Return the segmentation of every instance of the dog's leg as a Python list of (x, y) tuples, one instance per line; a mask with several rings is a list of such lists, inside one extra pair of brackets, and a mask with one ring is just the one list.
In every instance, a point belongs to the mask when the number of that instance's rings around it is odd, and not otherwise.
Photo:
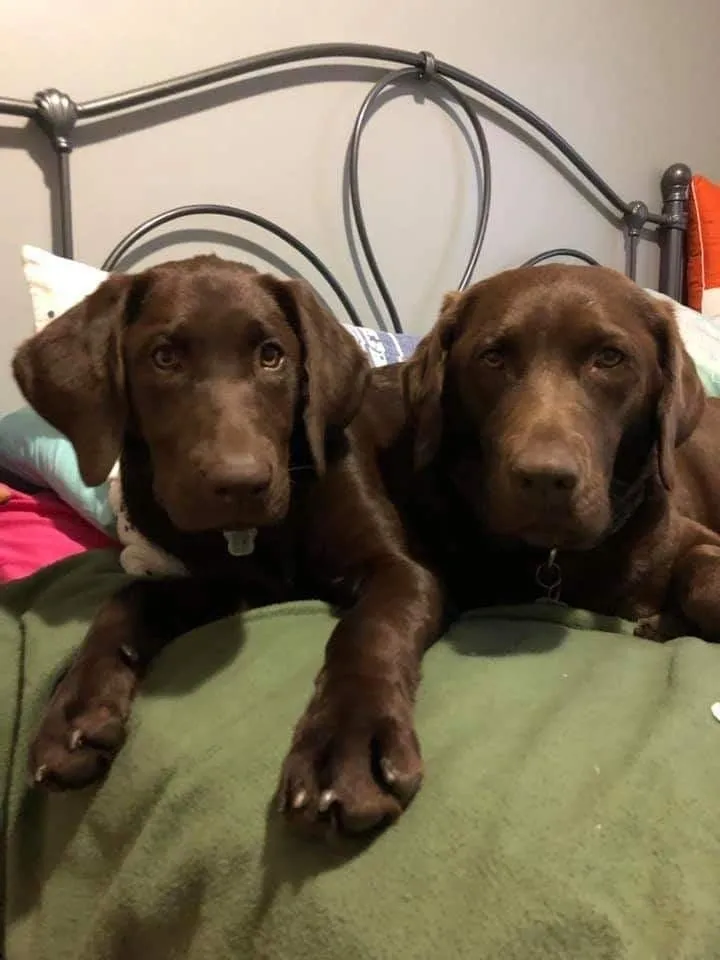
[(678, 603), (685, 615), (695, 627), (700, 636), (710, 642), (720, 642), (720, 545), (704, 543), (696, 545), (685, 551), (676, 563), (674, 577), (674, 588)]
[(691, 635), (695, 629), (686, 617), (669, 611), (664, 611), (659, 613), (643, 617), (638, 621), (634, 632), (635, 636), (661, 643), (678, 637)]
[(324, 665), (318, 676), (310, 703), (295, 729), (290, 749), (282, 770), (278, 792), (279, 805), (289, 820), (303, 827), (361, 832), (395, 819), (409, 803), (421, 783), (423, 767), (413, 716), (422, 655), (440, 633), (444, 600), (438, 580), (408, 553), (399, 515), (381, 493), (382, 485), (366, 462), (365, 471), (341, 469), (318, 485), (315, 503), (308, 516), (308, 568), (320, 572), (327, 583), (339, 577), (356, 586), (353, 603), (337, 625), (327, 645)]
[(659, 619), (671, 623), (674, 617), (678, 620), (677, 626), (657, 639), (665, 639), (683, 635), (698, 635), (711, 642), (720, 642), (720, 536), (712, 530), (695, 521), (679, 517), (669, 539), (677, 543), (677, 551), (673, 562), (667, 601)]
[(105, 773), (125, 739), (132, 701), (145, 670), (165, 645), (182, 633), (231, 613), (239, 606), (237, 592), (226, 582), (184, 578), (180, 579), (147, 579), (132, 581), (105, 602), (98, 611), (80, 649), (55, 689), (30, 748), (29, 775), (34, 782), (52, 789), (79, 788), (97, 780)]
[(295, 729), (291, 746), (283, 767), (279, 789), (280, 808), (288, 818), (301, 826), (357, 833), (374, 828), (397, 819), (417, 791), (422, 781), (423, 767), (413, 716), (422, 655), (439, 631), (441, 600), (439, 586), (429, 573), (406, 558), (397, 557), (378, 564), (361, 588), (360, 598), (335, 629), (327, 646), (324, 666), (318, 676), (310, 703)]

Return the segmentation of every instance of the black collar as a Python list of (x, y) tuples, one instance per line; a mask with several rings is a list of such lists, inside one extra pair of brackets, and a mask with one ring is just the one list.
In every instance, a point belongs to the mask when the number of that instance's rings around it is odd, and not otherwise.
[(652, 458), (645, 468), (635, 480), (628, 484), (616, 480), (611, 483), (610, 493), (613, 516), (612, 524), (606, 534), (605, 539), (611, 536), (622, 528), (637, 511), (647, 496), (649, 483), (651, 482), (655, 469), (655, 464)]
[(316, 469), (308, 441), (304, 423), (301, 417), (296, 417), (290, 442), (289, 459), (288, 467), (292, 475), (300, 474), (304, 477), (316, 477)]

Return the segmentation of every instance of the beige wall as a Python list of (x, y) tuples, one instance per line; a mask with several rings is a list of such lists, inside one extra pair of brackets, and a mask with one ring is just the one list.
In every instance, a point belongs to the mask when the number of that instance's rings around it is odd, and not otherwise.
[[(81, 101), (251, 54), (300, 43), (336, 40), (372, 42), (432, 51), (501, 87), (551, 121), (624, 197), (658, 203), (658, 174), (677, 159), (720, 178), (720, 140), (716, 123), (720, 70), (720, 4), (715, 0), (696, 0), (682, 9), (677, 0), (518, 0), (514, 3), (482, 3), (472, 0), (261, 0), (63, 0), (0, 0), (0, 95), (27, 98), (38, 88), (55, 84)], [(325, 258), (369, 317), (349, 256), (339, 199), (344, 151), (352, 120), (368, 85), (357, 70), (346, 80), (254, 95), (235, 105), (204, 97), (202, 113), (168, 122), (177, 110), (154, 111), (148, 122), (116, 121), (85, 132), (73, 159), (77, 257), (98, 264), (121, 234), (142, 219), (174, 204), (201, 201), (232, 202), (262, 212), (294, 231)], [(461, 135), (443, 112), (409, 98), (388, 104), (371, 122), (363, 148), (362, 167), (369, 226), (407, 328), (421, 332), (430, 323), (442, 291), (456, 284), (472, 225), (472, 167)], [(607, 262), (622, 265), (622, 241), (549, 165), (500, 127), (487, 127), (494, 161), (494, 204), (478, 277), (558, 243), (581, 246)], [(3, 316), (0, 325), (0, 362), (5, 363), (14, 344), (30, 330), (30, 314), (19, 263), (19, 244), (50, 245), (50, 226), (42, 163), (46, 151), (39, 135), (0, 118), (0, 278)], [(6, 375), (0, 378), (0, 411), (16, 401), (15, 390)], [(641, 280), (653, 283), (657, 258), (651, 248), (643, 255)], [(184, 254), (194, 246), (187, 242), (172, 250)]]

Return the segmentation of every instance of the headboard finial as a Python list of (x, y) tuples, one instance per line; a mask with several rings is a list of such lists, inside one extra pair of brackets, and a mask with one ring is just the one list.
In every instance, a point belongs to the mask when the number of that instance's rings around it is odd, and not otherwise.
[(70, 96), (54, 88), (49, 88), (35, 94), (34, 103), (37, 109), (36, 119), (39, 125), (51, 140), (56, 151), (67, 153), (72, 150), (71, 136), (77, 120), (78, 112), (77, 106)]
[(675, 163), (668, 167), (664, 172), (661, 179), (661, 189), (663, 201), (667, 202), (675, 200), (682, 200), (686, 199), (692, 176), (692, 172), (689, 166), (683, 163)]

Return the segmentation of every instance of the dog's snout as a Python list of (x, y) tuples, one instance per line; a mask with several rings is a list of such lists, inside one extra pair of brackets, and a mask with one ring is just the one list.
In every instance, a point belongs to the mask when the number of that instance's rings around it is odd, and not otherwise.
[(518, 458), (512, 467), (512, 473), (518, 487), (528, 494), (549, 500), (561, 499), (569, 496), (579, 483), (580, 473), (577, 463), (571, 455), (564, 451), (540, 450), (535, 452), (529, 451)]
[(265, 460), (249, 454), (235, 456), (225, 461), (214, 470), (209, 478), (216, 495), (223, 499), (231, 499), (238, 496), (247, 495), (259, 495), (265, 492), (270, 485), (271, 479), (271, 468), (269, 463)]

